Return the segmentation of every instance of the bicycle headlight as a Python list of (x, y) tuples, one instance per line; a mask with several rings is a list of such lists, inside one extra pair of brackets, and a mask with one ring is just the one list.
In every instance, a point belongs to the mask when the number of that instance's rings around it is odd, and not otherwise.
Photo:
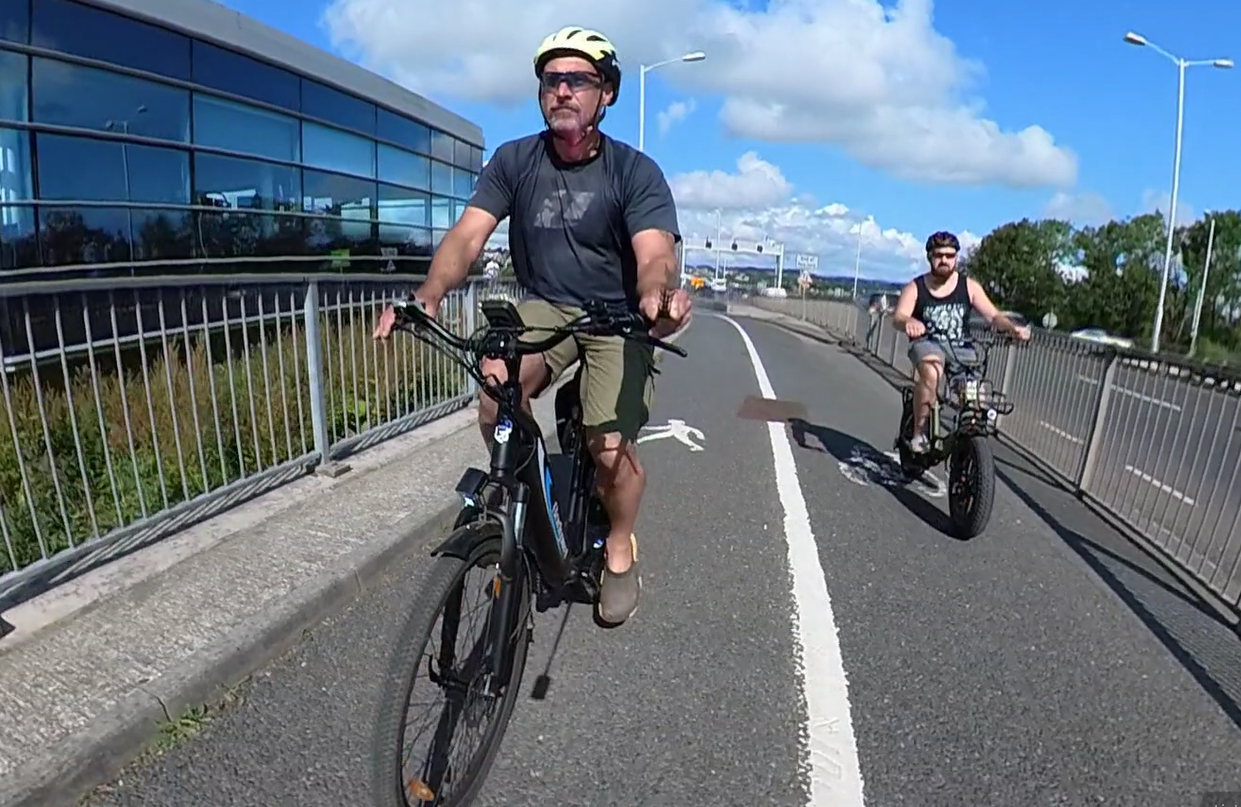
[(971, 406), (984, 404), (990, 397), (990, 383), (984, 380), (973, 378), (963, 378), (957, 384), (957, 396), (961, 406)]

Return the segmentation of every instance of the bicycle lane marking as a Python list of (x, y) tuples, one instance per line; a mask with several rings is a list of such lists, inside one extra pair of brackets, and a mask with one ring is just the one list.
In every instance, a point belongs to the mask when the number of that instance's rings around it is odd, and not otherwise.
[[(779, 498), (785, 514), (784, 529), (792, 578), (795, 631), (801, 657), (798, 671), (806, 704), (806, 752), (810, 768), (810, 789), (808, 807), (864, 807), (864, 788), (849, 702), (847, 680), (832, 605), (788, 436), (782, 423), (767, 423)], [(741, 336), (763, 397), (777, 398), (756, 347), (745, 329), (730, 316), (714, 315), (730, 324)]]

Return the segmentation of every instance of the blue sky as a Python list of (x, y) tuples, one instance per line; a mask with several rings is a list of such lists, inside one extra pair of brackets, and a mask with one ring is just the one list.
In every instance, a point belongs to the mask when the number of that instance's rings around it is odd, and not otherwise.
[[(647, 86), (647, 150), (660, 164), (681, 197), (685, 230), (715, 229), (711, 185), (739, 172), (738, 158), (752, 151), (750, 179), (770, 179), (769, 186), (717, 185), (728, 199), (753, 186), (753, 204), (720, 213), (743, 238), (760, 231), (820, 256), (820, 271), (852, 271), (854, 236), (847, 229), (870, 215), (878, 225), (863, 231), (864, 275), (907, 276), (927, 233), (942, 228), (982, 235), (1005, 221), (1057, 212), (1089, 224), (1104, 215), (1129, 216), (1166, 204), (1171, 178), (1177, 70), (1154, 50), (1124, 44), (1122, 36), (1132, 29), (1185, 58), (1241, 57), (1241, 4), (1201, 0), (1088, 3), (1053, 0), (1035, 4), (942, 0), (929, 9), (931, 31), (882, 25), (842, 0), (784, 0), (777, 4), (681, 0), (633, 0), (630, 10), (599, 2), (474, 0), (450, 15), (439, 0), (340, 0), (293, 4), (283, 0), (228, 0), (229, 7), (390, 76), (481, 125), (489, 147), (539, 128), (528, 59), (539, 31), (566, 23), (597, 25), (617, 40), (627, 72), (620, 102), (610, 113), (604, 130), (630, 143), (637, 143), (637, 63), (700, 47), (709, 53), (706, 62), (655, 71)], [(898, 104), (967, 109), (1010, 133), (1039, 125), (1076, 158), (1076, 169), (1039, 170), (1040, 160), (1013, 158), (1026, 168), (1003, 168), (1005, 149), (998, 146), (977, 175), (949, 182), (901, 167), (923, 147), (914, 133), (887, 144), (907, 155), (865, 154), (867, 137), (847, 119), (869, 101), (839, 97), (865, 85), (868, 59), (919, 89), (912, 95), (890, 80), (874, 103), (899, 97)], [(1196, 66), (1187, 75), (1180, 215), (1233, 206), (1241, 180), (1241, 162), (1233, 157), (1241, 73)], [(809, 57), (776, 63), (769, 51), (745, 53), (748, 30), (766, 30), (769, 41), (776, 12), (808, 14), (839, 54), (833, 70)], [(750, 101), (766, 102), (774, 92), (792, 113), (773, 128), (733, 110), (732, 125), (721, 123), (725, 76), (740, 77)], [(649, 42), (650, 10), (663, 8), (703, 33), (704, 44), (687, 35)], [(661, 134), (657, 114), (677, 102), (693, 105), (690, 114)], [(440, 38), (455, 28), (460, 49), (493, 56), (483, 64), (462, 62)], [(951, 143), (953, 126), (938, 128), (946, 164), (975, 142)], [(854, 57), (847, 52), (865, 31), (889, 40)], [(970, 79), (937, 82), (936, 72), (952, 62)], [(916, 130), (924, 117), (916, 110), (893, 119), (902, 127)], [(936, 51), (951, 43), (956, 55), (906, 56), (900, 49)], [(781, 142), (808, 126), (817, 142)], [(906, 0), (906, 10), (925, 10), (930, 0)], [(522, 12), (539, 20), (513, 24)], [(700, 26), (692, 16), (710, 7)]]

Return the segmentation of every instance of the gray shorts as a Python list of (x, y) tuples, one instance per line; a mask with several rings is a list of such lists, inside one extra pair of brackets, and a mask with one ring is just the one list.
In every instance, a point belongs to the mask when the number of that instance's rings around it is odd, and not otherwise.
[[(907, 354), (912, 366), (915, 367), (925, 359), (936, 358), (943, 365), (948, 365), (948, 352), (938, 343), (926, 339), (922, 339), (911, 343)], [(954, 358), (961, 362), (977, 362), (977, 353), (972, 347), (964, 345), (955, 345), (951, 348)]]

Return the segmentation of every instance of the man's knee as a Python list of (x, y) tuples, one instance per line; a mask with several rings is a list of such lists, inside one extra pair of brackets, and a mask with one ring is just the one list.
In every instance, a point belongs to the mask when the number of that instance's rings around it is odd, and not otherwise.
[(628, 474), (635, 474), (640, 478), (644, 478), (644, 471), (638, 459), (634, 442), (618, 432), (590, 433), (587, 443), (601, 481), (605, 485), (614, 483), (618, 477)]
[(934, 389), (937, 385), (942, 371), (942, 366), (938, 358), (934, 357), (928, 357), (920, 360), (915, 367), (915, 375), (917, 380), (921, 386)]

